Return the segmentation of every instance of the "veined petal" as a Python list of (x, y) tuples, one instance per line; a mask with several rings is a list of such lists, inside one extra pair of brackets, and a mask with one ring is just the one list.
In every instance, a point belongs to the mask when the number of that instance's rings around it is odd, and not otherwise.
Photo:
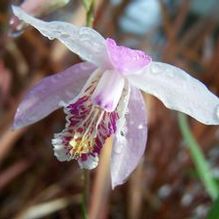
[(20, 104), (17, 110), (14, 121), (13, 128), (20, 128), (25, 126), (36, 122), (41, 119), (45, 117), (52, 112), (60, 107), (59, 104), (61, 101), (68, 102), (77, 95), (89, 77), (91, 73), (95, 70), (95, 66), (89, 63), (81, 63), (72, 66), (64, 71), (51, 76), (47, 77), (42, 80), (28, 93)]
[(92, 95), (91, 99), (93, 103), (99, 106), (108, 112), (110, 112), (114, 111), (117, 106), (121, 96), (124, 87), (125, 81), (123, 77), (116, 72), (112, 70), (108, 70), (103, 73), (103, 74), (93, 94)]
[(83, 59), (88, 61), (98, 66), (103, 65), (101, 64), (106, 63), (107, 55), (105, 43), (105, 39), (97, 32), (93, 29), (88, 27), (78, 27), (72, 24), (58, 21), (46, 22), (33, 17), (24, 12), (20, 7), (12, 6), (13, 11), (16, 16), (20, 19), (31, 25), (41, 32), (41, 34), (47, 37), (52, 40), (53, 39), (58, 39), (73, 52), (79, 55)]
[(129, 75), (128, 78), (130, 83), (136, 87), (146, 92), (155, 96), (163, 102), (165, 106), (171, 109), (175, 110), (180, 111), (189, 115), (197, 120), (202, 123), (209, 125), (219, 125), (219, 118), (218, 114), (219, 108), (219, 98), (209, 91), (205, 85), (196, 79), (191, 76), (181, 69), (171, 65), (163, 63), (157, 62), (152, 62), (151, 64), (142, 70), (140, 74), (136, 75)]
[(129, 175), (131, 174), (138, 164), (145, 150), (147, 138), (147, 125), (146, 112), (143, 98), (141, 94), (137, 89), (132, 87), (130, 96), (130, 100), (128, 106), (128, 114), (126, 115), (127, 123), (127, 134), (122, 133), (122, 137), (120, 133), (117, 133), (121, 136), (116, 135), (114, 141), (112, 154), (111, 161), (111, 178), (112, 188), (118, 185), (123, 184)]
[(122, 74), (126, 75), (128, 74), (132, 74), (137, 71), (149, 64), (152, 60), (151, 57), (146, 54), (142, 51), (138, 50), (134, 50), (123, 46), (118, 46), (114, 40), (110, 38), (107, 38), (106, 41), (107, 52), (112, 65), (116, 69)]

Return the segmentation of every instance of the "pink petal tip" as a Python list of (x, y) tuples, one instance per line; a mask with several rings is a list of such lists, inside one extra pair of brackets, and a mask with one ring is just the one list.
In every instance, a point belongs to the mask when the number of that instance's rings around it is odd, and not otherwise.
[(109, 58), (114, 68), (124, 74), (133, 74), (133, 71), (137, 71), (148, 65), (152, 60), (152, 58), (151, 57), (140, 50), (135, 50), (122, 46), (117, 46), (116, 42), (112, 39), (107, 37), (106, 41), (106, 45)]

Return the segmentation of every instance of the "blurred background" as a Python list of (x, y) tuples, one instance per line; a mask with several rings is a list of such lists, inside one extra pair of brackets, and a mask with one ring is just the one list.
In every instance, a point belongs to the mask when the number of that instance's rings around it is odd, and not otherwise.
[[(0, 183), (0, 219), (14, 218), (18, 219), (47, 218), (55, 219), (86, 218), (86, 210), (91, 219), (177, 219), (215, 219), (219, 218), (219, 200), (215, 198), (218, 194), (219, 178), (219, 126), (205, 126), (192, 119), (181, 116), (165, 108), (162, 103), (152, 96), (144, 95), (148, 110), (148, 124), (149, 128), (147, 148), (144, 157), (138, 167), (125, 184), (112, 190), (110, 186), (109, 171), (110, 150), (111, 144), (110, 139), (102, 152), (100, 165), (94, 170), (90, 171), (87, 189), (89, 193), (87, 206), (82, 204), (85, 178), (76, 161), (60, 163), (54, 158), (51, 142), (54, 133), (61, 131), (65, 123), (63, 110), (59, 110), (37, 123), (28, 127), (12, 131), (11, 127), (16, 108), (27, 90), (43, 77), (60, 71), (80, 61), (78, 57), (69, 51), (58, 41), (50, 41), (40, 35), (37, 31), (18, 22), (11, 14), (11, 4), (21, 5), (28, 2), (27, 12), (46, 20), (61, 20), (70, 22), (77, 25), (86, 25), (86, 15), (87, 11), (82, 1), (77, 0), (63, 1), (47, 8), (41, 0), (12, 1), (0, 0), (0, 7)], [(104, 36), (114, 38), (121, 44), (140, 49), (151, 55), (154, 60), (158, 60), (176, 65), (185, 69), (192, 75), (205, 83), (212, 92), (219, 96), (219, 4), (217, 0), (96, 0), (92, 10), (94, 18), (94, 28)]]

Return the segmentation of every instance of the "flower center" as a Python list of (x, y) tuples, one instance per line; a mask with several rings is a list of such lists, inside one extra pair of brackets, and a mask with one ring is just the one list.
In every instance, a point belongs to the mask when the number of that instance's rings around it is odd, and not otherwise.
[[(60, 133), (55, 135), (55, 139), (53, 140), (54, 150), (57, 151), (60, 147), (61, 144), (65, 151), (68, 160), (73, 159), (85, 161), (88, 159), (88, 156), (96, 156), (96, 154), (99, 154), (101, 149), (104, 144), (106, 139), (116, 132), (116, 123), (119, 117), (117, 112), (108, 112), (100, 107), (93, 104), (90, 98), (96, 86), (96, 83), (92, 83), (84, 92), (82, 97), (80, 97), (77, 101), (73, 103), (68, 105), (65, 109), (65, 113), (67, 114), (66, 120), (67, 120), (66, 128)], [(58, 151), (55, 155), (59, 158)]]
[(98, 107), (91, 104), (90, 98), (82, 97), (75, 104), (71, 104), (67, 107), (70, 113), (68, 117), (69, 122), (69, 126), (66, 134), (64, 138), (63, 137), (63, 142), (67, 150), (73, 159), (78, 159), (80, 158), (85, 159), (89, 153), (97, 153), (99, 154), (102, 147), (106, 139), (113, 134), (116, 130), (116, 122), (118, 118), (118, 114), (115, 112), (109, 113)]

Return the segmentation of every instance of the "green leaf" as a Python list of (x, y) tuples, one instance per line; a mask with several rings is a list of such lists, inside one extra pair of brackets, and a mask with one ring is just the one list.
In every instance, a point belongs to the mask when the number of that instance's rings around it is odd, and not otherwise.
[(83, 4), (87, 12), (88, 11), (89, 11), (94, 1), (95, 0), (83, 0)]
[(210, 197), (214, 200), (218, 197), (219, 192), (217, 183), (214, 179), (211, 171), (210, 170), (209, 165), (206, 159), (205, 158), (203, 153), (198, 143), (194, 137), (192, 133), (188, 124), (187, 116), (179, 112), (178, 117), (179, 125), (182, 135), (184, 139), (193, 161), (198, 174)]
[(207, 219), (219, 219), (219, 195), (218, 198), (216, 200), (213, 204), (208, 213)]

